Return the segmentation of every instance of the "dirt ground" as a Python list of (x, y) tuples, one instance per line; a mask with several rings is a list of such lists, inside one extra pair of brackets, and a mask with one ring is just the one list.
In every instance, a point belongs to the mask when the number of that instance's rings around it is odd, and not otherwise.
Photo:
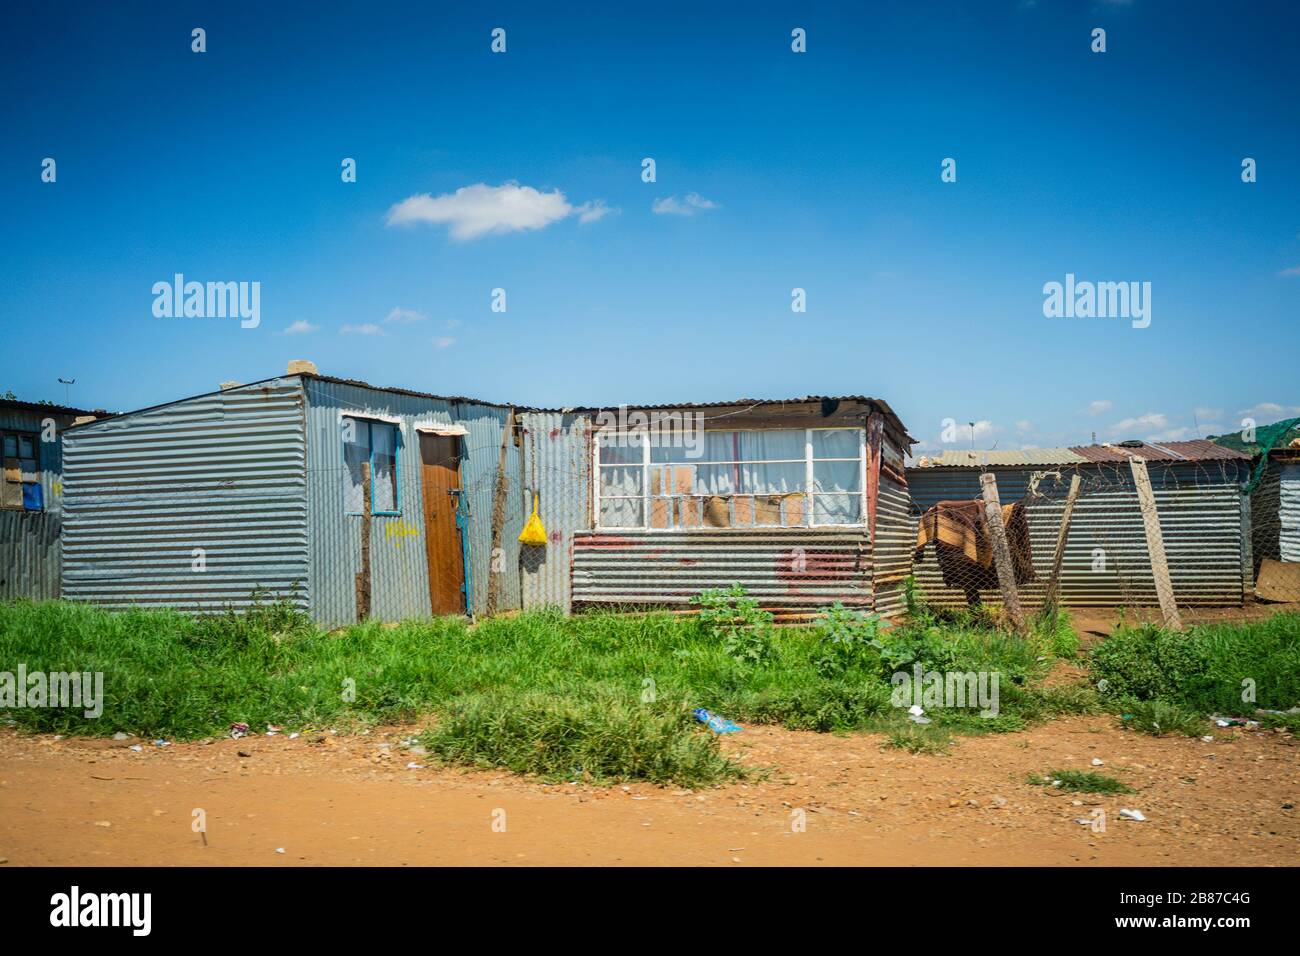
[[(0, 863), (7, 865), (771, 865), (1297, 865), (1300, 853), (1300, 744), (1270, 731), (1220, 730), (1212, 743), (1184, 737), (1158, 739), (1117, 729), (1110, 717), (1067, 718), (1020, 733), (960, 739), (948, 756), (914, 755), (883, 748), (879, 734), (825, 735), (749, 726), (723, 744), (748, 764), (774, 768), (768, 780), (696, 792), (645, 785), (606, 788), (544, 784), (504, 773), (406, 767), (415, 757), (398, 745), (414, 728), (393, 728), (364, 735), (267, 736), (155, 747), (152, 743), (0, 733)], [(1138, 793), (1119, 797), (1070, 794), (1026, 783), (1026, 775), (1051, 769), (1098, 770), (1130, 784)], [(1096, 806), (1106, 812), (1104, 833), (1080, 824)], [(196, 807), (206, 813), (207, 846), (190, 825)], [(1123, 807), (1141, 810), (1145, 823), (1120, 818)]]

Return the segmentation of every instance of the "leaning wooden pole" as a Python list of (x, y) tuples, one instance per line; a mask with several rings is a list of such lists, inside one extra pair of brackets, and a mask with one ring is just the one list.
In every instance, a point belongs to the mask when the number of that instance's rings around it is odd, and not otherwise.
[(1135, 456), (1130, 456), (1130, 464), (1144, 525), (1152, 571), (1158, 598), (1165, 625), (1174, 631), (1182, 631), (1182, 625), (1175, 599), (1155, 500), (1146, 461)]
[(1004, 607), (1008, 617), (1017, 633), (1023, 631), (1025, 622), (1016, 585), (1014, 569), (1006, 534), (995, 476), (991, 473), (982, 473), (980, 478), (985, 509), (986, 523), (993, 549), (995, 564)]
[[(498, 567), (495, 557), (500, 551), (504, 525), (507, 496), (507, 466), (509, 445), (512, 440), (515, 426), (515, 411), (512, 406), (508, 412), (504, 428), (495, 482), (491, 526), (490, 552), (492, 568)], [(488, 592), (485, 609), (485, 614), (490, 616), (498, 610), (500, 602), (501, 573), (492, 570), (489, 574)]]
[(1073, 474), (1065, 504), (1054, 551), (1050, 575), (1046, 589), (1045, 608), (1054, 609), (1058, 603), (1060, 577), (1072, 514), (1079, 493), (1081, 481), (1078, 474)]
[(372, 597), (371, 568), (372, 500), (370, 463), (362, 462), (361, 467), (363, 498), (363, 511), (361, 517), (360, 544), (360, 570), (355, 577), (357, 621), (364, 621), (370, 616)]

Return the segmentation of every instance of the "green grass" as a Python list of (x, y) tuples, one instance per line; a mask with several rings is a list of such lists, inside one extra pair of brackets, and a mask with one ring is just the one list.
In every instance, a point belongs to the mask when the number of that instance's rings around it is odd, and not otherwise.
[[(1108, 709), (1133, 711), (1133, 703), (1163, 704), (1160, 713), (1162, 728), (1169, 729), (1188, 724), (1188, 715), (1252, 715), (1257, 708), (1284, 710), (1300, 704), (1300, 613), (1278, 613), (1267, 619), (1241, 623), (1201, 624), (1178, 634), (1152, 625), (1123, 627), (1093, 650), (1090, 665), (1093, 680), (1104, 688), (1102, 695)], [(1140, 716), (1156, 718), (1156, 711), (1148, 706)]]
[[(1010, 732), (1062, 714), (1096, 712), (1102, 705), (1089, 687), (1043, 687), (1040, 682), (1059, 654), (1074, 655), (1059, 616), (1038, 622), (1022, 640), (976, 614), (948, 622), (924, 615), (900, 628), (841, 618), (836, 642), (819, 627), (791, 627), (764, 632), (761, 660), (737, 652), (698, 619), (661, 614), (594, 613), (571, 617), (545, 610), (487, 620), (473, 627), (455, 617), (388, 626), (368, 622), (326, 634), (283, 606), (197, 619), (165, 610), (112, 613), (75, 603), (0, 604), (0, 671), (103, 671), (105, 700), (102, 718), (88, 720), (80, 710), (23, 708), (5, 712), (23, 730), (108, 736), (119, 730), (142, 737), (181, 740), (224, 736), (233, 722), (247, 723), (258, 733), (271, 723), (288, 730), (353, 727), (437, 717), (429, 749), (446, 762), (507, 767), (552, 778), (677, 780), (694, 784), (728, 779), (738, 772), (688, 710), (700, 706), (739, 722), (825, 732), (879, 730), (905, 749), (942, 750), (953, 735)], [(913, 726), (891, 698), (891, 674), (925, 671), (996, 672), (1000, 676), (998, 716), (981, 719), (976, 708), (926, 707), (931, 726)]]
[(1206, 733), (1209, 725), (1206, 717), (1164, 700), (1138, 701), (1130, 698), (1117, 701), (1121, 719), (1126, 728), (1157, 736), (1168, 734), (1180, 734), (1196, 738)]
[(436, 726), (420, 738), (430, 753), (448, 764), (503, 768), (538, 775), (547, 780), (576, 780), (600, 784), (629, 780), (643, 780), (663, 784), (670, 782), (689, 787), (707, 785), (752, 775), (721, 754), (717, 736), (699, 730), (700, 726), (686, 706), (645, 705), (620, 698), (574, 698), (530, 693), (522, 696), (476, 694), (456, 700)]
[(1116, 779), (1096, 772), (1087, 772), (1075, 770), (1051, 769), (1044, 777), (1032, 773), (1027, 780), (1030, 784), (1057, 788), (1064, 791), (1109, 794), (1123, 794), (1134, 793), (1133, 789)]

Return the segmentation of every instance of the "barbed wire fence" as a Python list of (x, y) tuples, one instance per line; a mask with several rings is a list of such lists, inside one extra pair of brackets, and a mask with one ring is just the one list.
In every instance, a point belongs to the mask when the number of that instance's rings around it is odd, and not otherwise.
[(913, 568), (917, 597), (936, 608), (968, 608), (983, 605), (1008, 618), (1022, 617), (1048, 607), (1106, 610), (1179, 628), (1189, 620), (1300, 602), (1300, 480), (1291, 485), (1287, 468), (1270, 466), (1258, 488), (1244, 494), (1251, 469), (1245, 459), (1194, 461), (1138, 460), (986, 470), (997, 505), (985, 493), (978, 498), (935, 500), (925, 468), (912, 470), (913, 515), (919, 529)]

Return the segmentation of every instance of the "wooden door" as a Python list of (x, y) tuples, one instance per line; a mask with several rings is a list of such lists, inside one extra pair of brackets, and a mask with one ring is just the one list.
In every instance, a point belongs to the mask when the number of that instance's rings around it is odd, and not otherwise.
[(465, 613), (464, 566), (461, 535), (456, 520), (460, 497), (459, 438), (420, 433), (422, 495), (431, 606), (434, 615)]

